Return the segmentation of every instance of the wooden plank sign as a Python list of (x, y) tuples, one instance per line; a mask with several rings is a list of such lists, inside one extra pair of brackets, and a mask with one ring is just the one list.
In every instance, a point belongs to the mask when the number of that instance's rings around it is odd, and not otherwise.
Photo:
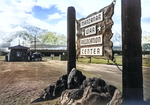
[(77, 20), (77, 47), (76, 56), (79, 57), (88, 57), (101, 56), (105, 56), (106, 59), (110, 59), (112, 60), (114, 59), (113, 50), (112, 51), (113, 43), (109, 40), (111, 39), (113, 35), (111, 29), (113, 24), (112, 17), (114, 13), (114, 8), (115, 2), (112, 2), (111, 4), (105, 7), (97, 12), (95, 12), (91, 14), (85, 18), (83, 18), (79, 20)]

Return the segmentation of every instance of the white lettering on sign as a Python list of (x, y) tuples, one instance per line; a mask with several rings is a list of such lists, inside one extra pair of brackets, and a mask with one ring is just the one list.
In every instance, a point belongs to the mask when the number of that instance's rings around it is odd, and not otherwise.
[(102, 41), (102, 35), (96, 35), (98, 36), (91, 37), (80, 39), (80, 45), (82, 46), (91, 45), (102, 44), (103, 39)]
[(85, 28), (85, 36), (92, 35), (92, 34), (96, 34), (96, 25), (94, 26), (90, 26), (92, 27)]
[(104, 54), (102, 52), (104, 51), (102, 49), (104, 48), (101, 46), (97, 47), (93, 47), (83, 48), (80, 49), (80, 55), (94, 55), (92, 56), (97, 55), (102, 56)]
[(80, 22), (80, 28), (82, 28), (95, 23), (99, 22), (103, 20), (103, 12), (99, 12), (101, 13), (98, 13), (85, 19)]

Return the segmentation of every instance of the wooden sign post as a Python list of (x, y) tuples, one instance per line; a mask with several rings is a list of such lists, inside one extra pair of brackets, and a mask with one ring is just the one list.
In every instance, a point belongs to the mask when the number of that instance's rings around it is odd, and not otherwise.
[(95, 12), (89, 15), (85, 18), (83, 18), (77, 21), (77, 57), (88, 57), (86, 58), (98, 56), (103, 56), (107, 59), (113, 60), (114, 59), (113, 50), (112, 51), (113, 43), (109, 40), (111, 39), (113, 35), (111, 29), (113, 24), (112, 17), (114, 12), (114, 8), (115, 2), (112, 2), (111, 4), (105, 7), (97, 12)]
[(67, 72), (68, 76), (69, 74), (72, 69), (72, 68), (76, 68), (76, 51), (75, 36), (75, 26), (76, 14), (75, 16), (76, 13), (74, 7), (68, 7), (67, 16), (67, 57), (68, 61), (67, 68)]
[(122, 48), (123, 56), (123, 73), (122, 77), (123, 87), (123, 96), (124, 100), (123, 105), (144, 105), (140, 103), (143, 101), (143, 85), (142, 66), (142, 57), (141, 38), (141, 1), (139, 0), (122, 0)]

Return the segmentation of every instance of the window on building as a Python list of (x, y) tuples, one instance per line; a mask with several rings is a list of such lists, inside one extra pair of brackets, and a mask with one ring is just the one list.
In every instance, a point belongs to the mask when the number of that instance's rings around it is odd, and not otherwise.
[(17, 57), (21, 57), (22, 55), (23, 54), (19, 51), (17, 51)]

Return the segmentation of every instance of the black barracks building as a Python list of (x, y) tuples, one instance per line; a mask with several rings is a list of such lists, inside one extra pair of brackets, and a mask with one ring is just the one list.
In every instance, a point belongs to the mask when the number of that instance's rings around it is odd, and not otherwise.
[(28, 56), (30, 56), (30, 48), (24, 46), (18, 45), (17, 46), (13, 46), (8, 48), (10, 51), (9, 55), (10, 53), (9, 57), (9, 61), (28, 61)]

